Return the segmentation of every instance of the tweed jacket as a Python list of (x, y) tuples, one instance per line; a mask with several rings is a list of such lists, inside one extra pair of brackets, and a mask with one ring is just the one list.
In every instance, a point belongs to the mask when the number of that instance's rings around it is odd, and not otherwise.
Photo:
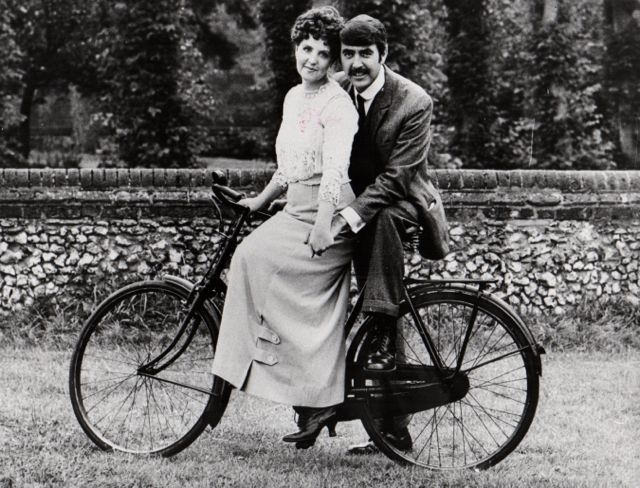
[[(385, 84), (373, 101), (367, 115), (368, 123), (359, 130), (369, 130), (368, 141), (372, 146), (372, 160), (367, 163), (374, 166), (375, 181), (365, 182), (367, 186), (350, 206), (367, 223), (373, 219), (380, 209), (407, 201), (416, 208), (421, 229), (418, 251), (425, 257), (432, 259), (441, 259), (449, 252), (447, 224), (441, 198), (428, 176), (427, 155), (431, 139), (431, 129), (432, 99), (421, 87), (384, 66), (385, 72)], [(338, 75), (341, 86), (351, 95), (354, 91), (347, 77)]]

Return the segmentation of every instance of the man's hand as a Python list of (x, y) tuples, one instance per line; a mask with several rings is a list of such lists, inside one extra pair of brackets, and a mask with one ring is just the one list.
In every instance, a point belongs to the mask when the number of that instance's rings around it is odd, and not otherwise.
[(335, 240), (339, 234), (346, 230), (349, 230), (350, 228), (347, 222), (341, 214), (337, 214), (333, 219), (331, 225), (331, 237)]

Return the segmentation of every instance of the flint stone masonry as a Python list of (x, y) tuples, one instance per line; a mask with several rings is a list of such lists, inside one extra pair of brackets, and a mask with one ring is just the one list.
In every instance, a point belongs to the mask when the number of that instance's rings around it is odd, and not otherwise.
[[(97, 298), (125, 283), (172, 273), (196, 281), (206, 270), (219, 238), (209, 190), (213, 177), (213, 170), (141, 169), (51, 169), (34, 170), (0, 169), (0, 313), (12, 313), (32, 306), (42, 299), (61, 307), (82, 306), (89, 310)], [(406, 253), (406, 272), (415, 277), (437, 277), (497, 278), (496, 292), (522, 313), (561, 313), (590, 299), (622, 299), (640, 304), (640, 269), (640, 172), (605, 172), (434, 170), (431, 176), (441, 191), (451, 226), (452, 253), (440, 262), (425, 261), (412, 249)], [(228, 185), (250, 193), (263, 188), (274, 170), (228, 170)]]

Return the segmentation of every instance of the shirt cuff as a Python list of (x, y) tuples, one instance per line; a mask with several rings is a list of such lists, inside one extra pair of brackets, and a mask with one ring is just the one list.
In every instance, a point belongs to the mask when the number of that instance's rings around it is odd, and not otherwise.
[(350, 207), (346, 207), (339, 212), (339, 213), (346, 221), (354, 234), (358, 233), (365, 225), (365, 223), (354, 209)]

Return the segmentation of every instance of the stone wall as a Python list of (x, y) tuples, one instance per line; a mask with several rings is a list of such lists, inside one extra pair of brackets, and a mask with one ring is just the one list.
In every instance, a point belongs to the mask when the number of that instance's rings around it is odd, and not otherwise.
[[(8, 313), (29, 307), (43, 296), (62, 305), (83, 303), (89, 309), (103, 294), (126, 282), (172, 273), (194, 280), (205, 271), (219, 237), (209, 195), (213, 172), (206, 170), (20, 170), (0, 169), (0, 313)], [(412, 276), (451, 277), (495, 277), (500, 281), (494, 290), (523, 313), (540, 312), (559, 313), (592, 298), (623, 298), (637, 303), (640, 283), (640, 172), (462, 171), (433, 170), (433, 175), (442, 193), (450, 222), (453, 251), (443, 262), (428, 262), (414, 252), (406, 253), (407, 270)], [(249, 191), (262, 187), (268, 181), (271, 171), (228, 171), (229, 185)]]

